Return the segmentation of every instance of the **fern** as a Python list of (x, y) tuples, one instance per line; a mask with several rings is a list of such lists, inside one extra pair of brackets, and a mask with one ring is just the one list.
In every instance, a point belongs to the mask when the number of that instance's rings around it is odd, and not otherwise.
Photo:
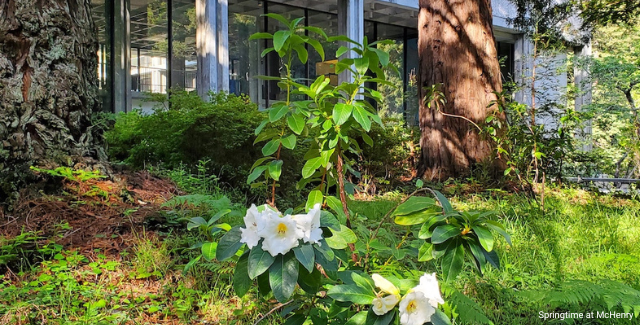
[(551, 307), (558, 308), (580, 305), (584, 306), (593, 304), (606, 305), (609, 310), (620, 306), (625, 313), (634, 312), (636, 319), (640, 314), (640, 291), (617, 281), (604, 279), (596, 283), (579, 280), (570, 280), (563, 283), (556, 289), (548, 290), (532, 290), (521, 293), (522, 297), (531, 301), (550, 305)]
[(231, 208), (231, 201), (225, 196), (219, 197), (211, 195), (194, 194), (192, 195), (177, 196), (166, 202), (161, 206), (166, 207), (173, 208), (185, 206), (201, 207), (211, 209), (215, 211), (219, 211), (225, 209)]
[(455, 289), (444, 284), (441, 284), (441, 288), (446, 297), (447, 304), (450, 304), (452, 309), (452, 313), (461, 323), (468, 324), (487, 324), (492, 325), (494, 324), (485, 314), (481, 306), (471, 299)]

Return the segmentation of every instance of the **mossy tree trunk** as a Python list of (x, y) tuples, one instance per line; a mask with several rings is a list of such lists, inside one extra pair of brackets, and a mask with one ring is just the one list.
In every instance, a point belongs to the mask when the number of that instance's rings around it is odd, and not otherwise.
[(0, 0), (0, 184), (0, 203), (3, 196), (16, 191), (22, 177), (21, 170), (30, 165), (49, 166), (78, 164), (92, 159), (103, 160), (104, 156), (99, 135), (93, 130), (91, 120), (92, 114), (99, 111), (97, 68), (97, 35), (90, 11), (91, 0)]
[[(439, 180), (466, 175), (477, 164), (484, 163), (497, 174), (503, 164), (497, 159), (491, 158), (495, 155), (490, 141), (482, 136), (478, 127), (482, 127), (486, 119), (496, 107), (489, 104), (496, 99), (495, 92), (501, 92), (502, 88), (500, 70), (495, 41), (492, 28), (491, 0), (420, 0), (418, 52), (420, 64), (418, 77), (420, 105), (420, 118), (422, 156), (419, 165), (419, 176)], [(424, 101), (429, 89), (438, 84), (438, 89), (445, 96), (446, 102), (443, 106), (435, 101)], [(504, 119), (504, 115), (498, 114), (499, 118)]]

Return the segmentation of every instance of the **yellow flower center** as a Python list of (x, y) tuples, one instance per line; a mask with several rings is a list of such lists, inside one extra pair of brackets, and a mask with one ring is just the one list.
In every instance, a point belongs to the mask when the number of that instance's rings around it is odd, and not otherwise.
[(284, 235), (286, 232), (288, 228), (287, 227), (284, 223), (279, 223), (277, 227), (277, 233), (280, 235)]
[(406, 309), (408, 313), (413, 313), (417, 308), (418, 307), (416, 302), (414, 301), (416, 300), (411, 300), (408, 304), (406, 308)]

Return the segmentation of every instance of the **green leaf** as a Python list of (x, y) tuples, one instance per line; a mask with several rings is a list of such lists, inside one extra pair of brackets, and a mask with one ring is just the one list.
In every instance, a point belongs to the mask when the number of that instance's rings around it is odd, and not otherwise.
[(216, 256), (216, 252), (218, 244), (215, 242), (205, 242), (201, 247), (201, 251), (204, 258), (209, 261), (213, 260)]
[(485, 258), (489, 263), (497, 269), (500, 269), (500, 265), (499, 258), (496, 252), (494, 251), (489, 252), (485, 251), (483, 251)]
[(202, 226), (207, 226), (208, 223), (207, 222), (204, 218), (200, 217), (194, 217), (190, 219), (187, 225), (187, 230), (189, 230), (189, 231), (195, 228)]
[(321, 191), (319, 190), (313, 190), (309, 193), (308, 198), (305, 207), (307, 211), (313, 208), (315, 204), (320, 204), (322, 205), (324, 197)]
[(420, 247), (418, 255), (418, 260), (419, 262), (423, 262), (428, 261), (433, 259), (433, 244), (426, 242)]
[(342, 103), (338, 103), (334, 105), (333, 112), (333, 118), (334, 122), (338, 125), (341, 125), (345, 123), (349, 118), (350, 117), (353, 110), (353, 106)]
[(338, 216), (342, 218), (344, 220), (346, 220), (346, 216), (343, 209), (342, 202), (337, 197), (333, 196), (328, 196), (327, 199), (327, 205), (338, 214)]
[(282, 145), (288, 149), (292, 150), (295, 148), (297, 139), (295, 135), (294, 134), (290, 134), (290, 135), (281, 139), (281, 141)]
[(283, 160), (274, 160), (269, 163), (268, 168), (270, 176), (275, 180), (278, 181), (282, 171)]
[(269, 120), (270, 122), (274, 122), (279, 120), (289, 111), (289, 107), (283, 103), (279, 103), (281, 104), (275, 105), (269, 110)]
[(350, 50), (349, 48), (344, 46), (340, 46), (336, 52), (336, 57), (338, 58), (349, 51)]
[(334, 215), (327, 211), (321, 211), (321, 217), (320, 226), (323, 227), (331, 228), (331, 229), (339, 231), (341, 227), (340, 223)]
[(185, 266), (183, 270), (183, 273), (189, 272), (187, 271), (192, 268), (202, 257), (202, 255), (200, 255), (195, 258), (190, 260)]
[(314, 294), (318, 292), (322, 283), (322, 275), (319, 270), (315, 268), (312, 272), (308, 272), (305, 268), (299, 269), (298, 283), (302, 289), (306, 292), (310, 294)]
[(241, 236), (240, 226), (236, 226), (223, 235), (218, 244), (216, 255), (216, 259), (220, 261), (224, 261), (234, 256), (243, 244), (240, 242)]
[(370, 136), (368, 134), (364, 133), (361, 133), (362, 137), (365, 143), (371, 147), (373, 147), (374, 143)]
[(391, 216), (406, 215), (431, 208), (436, 204), (434, 199), (426, 197), (422, 197), (415, 196), (411, 197), (397, 208)]
[(307, 318), (308, 317), (302, 314), (294, 314), (294, 315), (288, 318), (284, 323), (284, 325), (303, 325)]
[(311, 273), (315, 267), (315, 253), (313, 248), (310, 244), (306, 244), (293, 249), (295, 256), (300, 263)]
[(352, 112), (353, 116), (358, 123), (362, 126), (365, 131), (369, 132), (371, 128), (371, 121), (369, 118), (370, 113), (363, 108), (358, 106), (356, 106)]
[(306, 40), (306, 44), (307, 43), (313, 47), (319, 55), (321, 59), (321, 61), (324, 61), (325, 59), (325, 53), (323, 47), (321, 43), (315, 39), (311, 38), (310, 38)]
[(259, 245), (252, 248), (249, 255), (248, 266), (248, 274), (250, 279), (254, 279), (269, 269), (269, 268), (273, 263), (275, 259), (271, 254), (262, 250), (261, 245)]
[(449, 325), (453, 324), (450, 321), (448, 316), (438, 309), (437, 308), (435, 312), (436, 313), (431, 316), (431, 323), (434, 325)]
[(249, 252), (247, 251), (239, 258), (234, 272), (233, 281), (233, 287), (235, 292), (238, 297), (243, 297), (250, 289), (253, 284), (248, 274), (248, 268)]
[(442, 225), (435, 228), (431, 237), (431, 242), (434, 244), (439, 244), (444, 242), (451, 238), (456, 236), (460, 234), (461, 232), (460, 228), (456, 226), (452, 225)]
[(354, 243), (357, 241), (357, 237), (353, 231), (347, 227), (341, 224), (340, 232), (332, 229), (333, 237), (325, 238), (329, 246), (333, 249), (344, 249), (348, 247), (348, 244)]
[(335, 151), (335, 149), (328, 149), (330, 150), (325, 150), (321, 151), (322, 165), (323, 167), (327, 167), (330, 160), (332, 156)]
[(365, 75), (369, 67), (369, 58), (365, 56), (360, 58), (354, 59), (356, 70), (360, 75)]
[(370, 305), (376, 297), (375, 293), (371, 290), (355, 285), (339, 285), (335, 286), (328, 290), (327, 295), (332, 298), (339, 301), (348, 302), (352, 302), (356, 304), (366, 305)]
[(481, 226), (475, 226), (473, 227), (473, 231), (478, 237), (479, 241), (482, 246), (486, 251), (490, 252), (493, 250), (494, 240), (493, 236), (489, 230)]
[(290, 129), (295, 133), (299, 135), (301, 134), (304, 129), (305, 124), (305, 120), (303, 116), (300, 114), (293, 114), (287, 117), (287, 123)]
[(269, 33), (254, 33), (249, 38), (249, 40), (268, 39), (273, 39), (273, 35)]
[(302, 171), (302, 175), (305, 179), (310, 177), (314, 174), (316, 170), (322, 166), (322, 159), (321, 157), (318, 157), (307, 160), (307, 161), (304, 165)]
[(291, 31), (287, 30), (281, 30), (274, 33), (273, 38), (274, 49), (279, 52), (283, 47), (286, 41), (291, 35)]
[(442, 262), (443, 273), (447, 282), (451, 282), (455, 280), (458, 274), (461, 272), (464, 260), (464, 247), (458, 243), (458, 240), (454, 240), (449, 243), (446, 249), (443, 257)]
[(308, 52), (304, 45), (303, 44), (299, 44), (295, 46), (294, 49), (296, 52), (301, 63), (305, 64), (307, 62), (308, 58)]
[(417, 212), (406, 215), (402, 215), (396, 216), (395, 220), (394, 220), (396, 224), (409, 226), (423, 223), (432, 218), (440, 214), (440, 211), (433, 208), (426, 210)]
[(344, 325), (365, 325), (367, 317), (368, 312), (366, 311), (361, 311), (350, 318)]
[(264, 144), (266, 145), (262, 148), (262, 152), (264, 156), (269, 156), (275, 153), (278, 149), (281, 142), (280, 139), (274, 139)]
[(375, 48), (373, 49), (372, 49), (377, 55), (379, 59), (380, 63), (383, 67), (385, 67), (389, 64), (390, 54), (386, 52)]
[(496, 221), (490, 220), (486, 220), (485, 222), (485, 226), (497, 232), (502, 235), (510, 246), (512, 246), (511, 238), (509, 234), (506, 231), (503, 225)]
[(454, 212), (454, 210), (451, 205), (451, 204), (447, 198), (440, 192), (436, 190), (433, 190), (444, 211), (444, 214), (450, 214), (448, 213)]
[(299, 269), (298, 271), (299, 262), (293, 257), (293, 254), (289, 253), (283, 256), (279, 254), (269, 269), (269, 282), (275, 297), (279, 302), (284, 303), (292, 296), (297, 282)]
[(251, 183), (261, 176), (263, 172), (267, 169), (267, 166), (259, 166), (254, 169), (248, 177), (247, 181), (247, 185)]
[(263, 120), (260, 125), (256, 128), (254, 134), (257, 135), (262, 131), (269, 121), (267, 120)]
[(395, 309), (393, 309), (385, 314), (380, 316), (376, 315), (373, 311), (373, 309), (369, 309), (369, 311), (367, 315), (366, 323), (364, 324), (369, 325), (388, 325), (391, 323), (394, 318), (395, 314), (396, 314)]

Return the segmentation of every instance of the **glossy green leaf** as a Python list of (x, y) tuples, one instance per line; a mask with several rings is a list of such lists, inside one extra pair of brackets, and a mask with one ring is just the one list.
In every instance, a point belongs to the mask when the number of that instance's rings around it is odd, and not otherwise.
[(273, 263), (275, 259), (271, 254), (263, 250), (260, 245), (259, 245), (252, 248), (249, 255), (248, 264), (248, 274), (250, 279), (254, 279), (269, 269), (269, 268)]
[(236, 226), (223, 235), (218, 244), (216, 255), (216, 259), (220, 261), (224, 261), (234, 256), (243, 244), (240, 242), (241, 236), (240, 226)]
[(313, 272), (315, 265), (315, 253), (313, 248), (310, 244), (306, 244), (297, 247), (293, 249), (295, 256), (300, 263), (304, 267), (310, 272)]
[(478, 237), (479, 241), (482, 246), (486, 251), (490, 252), (493, 250), (494, 240), (493, 236), (489, 230), (481, 226), (475, 226), (474, 228), (473, 226), (473, 231)]
[(366, 323), (368, 311), (361, 311), (350, 318), (344, 325), (365, 325)]
[(270, 122), (274, 122), (279, 120), (289, 111), (289, 107), (283, 103), (279, 103), (278, 105), (274, 105), (269, 111), (269, 120)]
[(332, 298), (339, 301), (348, 302), (352, 302), (356, 304), (366, 305), (370, 305), (376, 297), (375, 293), (371, 290), (369, 290), (353, 284), (354, 285), (339, 285), (335, 286), (328, 290), (327, 295)]
[(304, 129), (305, 124), (305, 120), (303, 116), (300, 114), (293, 114), (287, 117), (287, 123), (290, 129), (295, 133), (299, 135), (301, 134)]
[(297, 139), (295, 135), (293, 134), (291, 134), (287, 136), (282, 138), (281, 141), (282, 145), (286, 148), (291, 150), (295, 148)]
[(459, 244), (457, 239), (450, 242), (445, 251), (442, 261), (443, 274), (447, 282), (451, 282), (455, 280), (458, 274), (461, 272), (464, 261), (464, 249), (463, 245)]
[(278, 181), (282, 171), (283, 160), (275, 160), (270, 162), (268, 166), (269, 174), (274, 180)]
[(352, 114), (355, 120), (362, 126), (365, 131), (369, 132), (371, 128), (371, 121), (369, 118), (370, 113), (363, 108), (358, 106), (356, 106), (353, 111)]
[(431, 323), (434, 325), (449, 325), (453, 324), (450, 321), (448, 316), (438, 309), (437, 308), (435, 312), (436, 313), (431, 316)]
[(448, 214), (452, 212), (454, 212), (454, 210), (449, 201), (442, 193), (436, 190), (434, 190), (434, 192), (443, 209), (444, 213), (444, 214)]
[(421, 211), (413, 213), (406, 215), (400, 215), (395, 217), (395, 223), (399, 225), (404, 225), (408, 226), (412, 225), (421, 224), (434, 217), (440, 214), (440, 211), (432, 208), (430, 209)]
[(243, 297), (250, 289), (253, 283), (248, 274), (248, 268), (249, 252), (247, 251), (239, 258), (234, 272), (233, 279), (233, 287), (235, 292), (238, 297)]
[(267, 170), (267, 166), (259, 166), (254, 169), (248, 177), (247, 181), (247, 185), (251, 183), (261, 176), (264, 171)]
[(438, 244), (442, 243), (455, 236), (460, 235), (461, 231), (459, 227), (452, 225), (442, 225), (435, 228), (431, 237), (431, 242), (434, 244)]
[(269, 33), (254, 33), (249, 38), (249, 40), (268, 39), (273, 39), (273, 35)]
[(354, 243), (357, 241), (357, 237), (353, 231), (347, 227), (342, 224), (340, 231), (332, 230), (333, 236), (325, 239), (330, 247), (333, 249), (344, 249), (348, 247), (348, 244)]
[(278, 255), (269, 269), (269, 282), (275, 298), (282, 303), (286, 302), (292, 296), (297, 282), (299, 269), (298, 270), (299, 264), (291, 252), (285, 255)]
[(321, 211), (321, 217), (320, 226), (323, 227), (327, 227), (338, 231), (342, 228), (341, 227), (340, 223), (334, 215), (327, 211)]
[(305, 207), (307, 211), (313, 208), (316, 204), (320, 204), (322, 205), (324, 197), (321, 191), (317, 190), (313, 190), (309, 193), (308, 198)]
[(303, 325), (307, 318), (308, 317), (302, 314), (294, 314), (294, 315), (288, 318), (287, 319), (284, 323), (284, 325)]
[(214, 259), (215, 259), (218, 244), (215, 242), (205, 242), (201, 247), (202, 256), (205, 257), (206, 260), (210, 261)]
[(406, 215), (431, 208), (433, 208), (436, 204), (435, 200), (431, 199), (432, 198), (424, 197), (413, 196), (403, 203), (393, 212), (392, 216)]
[(314, 268), (312, 272), (309, 272), (304, 268), (299, 269), (298, 283), (302, 289), (306, 292), (310, 294), (315, 294), (320, 290), (322, 283), (322, 275), (318, 269)]
[(264, 156), (269, 156), (275, 153), (278, 149), (280, 145), (280, 139), (274, 139), (264, 144), (266, 145), (262, 148), (262, 152)]
[(281, 30), (274, 33), (273, 38), (274, 49), (277, 51), (280, 51), (289, 37), (291, 36), (291, 31), (285, 30)]
[(334, 105), (333, 112), (333, 118), (334, 122), (338, 125), (341, 125), (345, 123), (349, 118), (350, 117), (353, 110), (353, 106), (342, 103), (338, 103)]
[(260, 134), (269, 121), (267, 120), (263, 120), (259, 126), (255, 129), (254, 134), (256, 135)]
[(418, 255), (418, 260), (419, 262), (423, 262), (428, 261), (433, 259), (433, 244), (426, 242), (420, 247)]
[(306, 161), (304, 165), (302, 170), (302, 174), (303, 178), (308, 178), (312, 176), (315, 172), (316, 170), (322, 166), (322, 158), (320, 157), (316, 157), (318, 158), (313, 158)]

